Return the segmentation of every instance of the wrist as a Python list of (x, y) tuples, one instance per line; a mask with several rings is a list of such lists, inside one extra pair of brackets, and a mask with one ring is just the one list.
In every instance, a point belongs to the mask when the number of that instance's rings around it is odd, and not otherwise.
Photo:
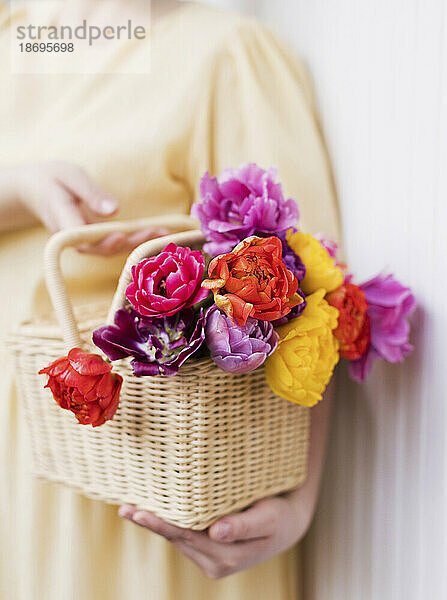
[(317, 495), (307, 488), (305, 483), (304, 486), (293, 490), (286, 495), (294, 517), (294, 522), (297, 523), (300, 537), (304, 536), (312, 522), (316, 506), (316, 499)]

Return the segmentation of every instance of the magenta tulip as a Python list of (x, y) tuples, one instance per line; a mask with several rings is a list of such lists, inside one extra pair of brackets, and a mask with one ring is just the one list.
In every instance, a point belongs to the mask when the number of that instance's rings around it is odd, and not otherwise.
[(210, 292), (206, 289), (201, 287), (205, 265), (204, 257), (201, 251), (194, 251), (189, 248), (178, 247), (172, 242), (161, 253), (156, 256), (144, 259), (132, 269), (133, 282), (128, 286), (126, 293), (128, 299), (136, 311), (142, 316), (159, 318), (168, 317), (205, 299)]

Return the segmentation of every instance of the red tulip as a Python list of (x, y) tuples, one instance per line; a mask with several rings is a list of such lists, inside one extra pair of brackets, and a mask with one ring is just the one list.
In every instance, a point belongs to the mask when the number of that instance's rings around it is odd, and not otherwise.
[(351, 283), (346, 283), (327, 295), (327, 299), (328, 303), (338, 309), (339, 313), (338, 321), (338, 325), (334, 332), (335, 337), (340, 341), (340, 355), (350, 360), (357, 360), (365, 353), (369, 345), (371, 339), (370, 326), (370, 320), (367, 312), (368, 306), (365, 295), (361, 288)]
[(65, 356), (58, 359), (38, 373), (49, 375), (46, 387), (51, 389), (54, 398), (61, 408), (72, 411), (80, 424), (96, 427), (113, 418), (118, 406), (120, 391), (123, 380), (121, 376), (111, 372), (112, 368), (111, 364), (103, 360), (99, 355), (88, 353), (78, 348), (74, 348)]

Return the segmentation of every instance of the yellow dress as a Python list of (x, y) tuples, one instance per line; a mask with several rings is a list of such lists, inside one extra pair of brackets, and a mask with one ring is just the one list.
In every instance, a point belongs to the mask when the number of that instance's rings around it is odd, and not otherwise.
[[(16, 17), (0, 7), (0, 166), (57, 159), (77, 163), (121, 202), (120, 219), (188, 211), (197, 194), (199, 177), (206, 169), (212, 173), (253, 160), (262, 166), (276, 165), (286, 193), (299, 200), (303, 225), (309, 231), (323, 231), (337, 237), (337, 213), (329, 164), (316, 118), (312, 94), (304, 68), (273, 35), (251, 19), (194, 4), (187, 5), (154, 25), (149, 42), (152, 46), (152, 68), (148, 75), (11, 75), (8, 58), (9, 36)], [(253, 599), (294, 600), (299, 597), (299, 562), (296, 548), (255, 568), (217, 582), (209, 580), (165, 540), (118, 517), (117, 508), (87, 499), (68, 489), (34, 479), (30, 473), (30, 451), (24, 422), (14, 393), (13, 376), (7, 350), (1, 350), (0, 405), (0, 596), (1, 600), (140, 600), (249, 600)], [(48, 310), (49, 303), (42, 281), (42, 250), (48, 235), (42, 226), (0, 235), (0, 335), (32, 312)], [(97, 258), (78, 255), (75, 251), (66, 253), (64, 264), (74, 298), (87, 300), (110, 296), (125, 257)], [(138, 60), (138, 48), (135, 44), (127, 59)]]

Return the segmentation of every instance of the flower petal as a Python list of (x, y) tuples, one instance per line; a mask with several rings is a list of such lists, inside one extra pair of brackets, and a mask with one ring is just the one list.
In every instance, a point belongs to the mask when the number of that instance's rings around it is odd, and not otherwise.
[(80, 374), (83, 375), (90, 375), (95, 376), (110, 372), (112, 368), (111, 364), (106, 362), (100, 355), (88, 353), (78, 348), (72, 348), (68, 354), (68, 359), (72, 368)]

